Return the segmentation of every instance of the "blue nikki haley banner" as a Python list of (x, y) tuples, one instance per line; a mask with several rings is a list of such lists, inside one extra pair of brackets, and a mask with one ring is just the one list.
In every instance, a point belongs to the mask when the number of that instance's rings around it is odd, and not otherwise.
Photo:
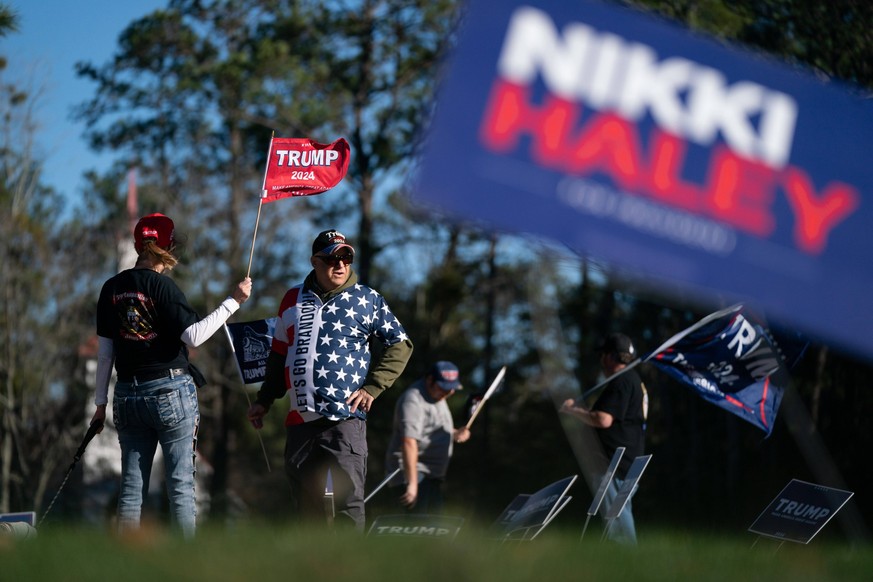
[(787, 377), (784, 362), (785, 358), (796, 360), (795, 354), (785, 355), (775, 346), (762, 326), (751, 319), (745, 309), (738, 309), (712, 321), (683, 337), (669, 348), (644, 359), (669, 375), (695, 390), (701, 397), (759, 427), (769, 435), (773, 427)]
[(470, 0), (455, 52), (442, 85), (415, 190), (418, 200), (460, 217), (488, 222), (497, 228), (539, 234), (564, 243), (576, 251), (609, 260), (655, 282), (680, 283), (703, 298), (714, 296), (758, 305), (774, 320), (873, 357), (873, 302), (867, 297), (873, 285), (873, 210), (863, 196), (873, 190), (873, 165), (868, 160), (873, 141), (873, 107), (850, 93), (761, 56), (730, 48), (638, 11), (590, 0), (552, 0), (491, 2)]

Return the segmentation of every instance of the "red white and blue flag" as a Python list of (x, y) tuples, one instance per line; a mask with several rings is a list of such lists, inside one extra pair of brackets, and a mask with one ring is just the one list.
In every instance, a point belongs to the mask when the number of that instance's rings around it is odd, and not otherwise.
[(344, 177), (348, 168), (350, 157), (350, 147), (346, 140), (341, 138), (329, 144), (323, 144), (307, 138), (271, 138), (261, 198), (263, 203), (271, 202), (285, 197), (319, 194), (336, 186)]
[(644, 359), (697, 392), (703, 398), (753, 424), (770, 435), (774, 424), (787, 378), (785, 362), (797, 361), (797, 353), (786, 357), (763, 326), (754, 320), (750, 313), (744, 308), (729, 313), (706, 324), (685, 336), (667, 349)]

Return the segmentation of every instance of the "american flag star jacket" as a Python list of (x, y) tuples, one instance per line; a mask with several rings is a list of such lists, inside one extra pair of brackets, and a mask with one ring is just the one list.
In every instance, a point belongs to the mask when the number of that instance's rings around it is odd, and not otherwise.
[[(366, 414), (359, 409), (352, 415), (345, 401), (361, 387), (374, 396), (391, 386), (403, 370), (412, 352), (412, 344), (403, 327), (393, 314), (384, 298), (375, 290), (358, 282), (356, 273), (352, 272), (347, 282), (335, 291), (320, 296), (313, 289), (311, 273), (304, 283), (288, 290), (281, 302), (271, 350), (273, 367), (268, 359), (267, 375), (256, 401), (266, 405), (287, 391), (290, 397), (290, 410), (284, 424), (293, 425), (322, 418), (337, 421), (352, 417), (366, 419)], [(371, 371), (370, 338), (376, 338), (387, 349)], [(277, 355), (284, 361), (282, 383), (276, 376)]]

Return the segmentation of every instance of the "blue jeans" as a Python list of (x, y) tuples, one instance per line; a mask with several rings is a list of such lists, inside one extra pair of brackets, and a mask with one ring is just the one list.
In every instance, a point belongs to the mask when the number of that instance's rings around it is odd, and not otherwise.
[(190, 375), (183, 374), (146, 382), (118, 382), (115, 387), (113, 402), (113, 415), (121, 449), (122, 471), (118, 507), (119, 530), (134, 528), (140, 523), (143, 500), (147, 495), (152, 464), (158, 442), (162, 448), (171, 516), (186, 537), (194, 536), (196, 516), (194, 485), (196, 441), (200, 418), (196, 387)]
[[(636, 545), (637, 541), (635, 530), (635, 524), (632, 512), (632, 500), (633, 496), (636, 492), (636, 487), (629, 497), (620, 515), (607, 524), (607, 535), (608, 539), (623, 544)], [(619, 491), (624, 483), (624, 479), (613, 478), (608, 487), (605, 493), (602, 506), (604, 511), (608, 511), (615, 500)]]

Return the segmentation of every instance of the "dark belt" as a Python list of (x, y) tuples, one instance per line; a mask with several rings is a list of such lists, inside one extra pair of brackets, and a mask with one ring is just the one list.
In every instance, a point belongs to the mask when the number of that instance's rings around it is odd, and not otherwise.
[(129, 376), (118, 375), (118, 381), (123, 382), (129, 382), (142, 383), (156, 380), (164, 378), (172, 378), (189, 373), (184, 368), (174, 368), (152, 372), (146, 372)]

